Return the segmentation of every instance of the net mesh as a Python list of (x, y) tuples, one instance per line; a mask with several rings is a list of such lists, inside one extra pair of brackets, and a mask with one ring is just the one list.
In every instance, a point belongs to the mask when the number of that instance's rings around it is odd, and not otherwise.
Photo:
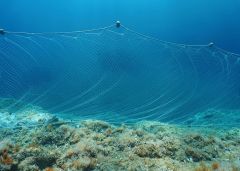
[(12, 98), (17, 100), (13, 103), (4, 107), (4, 110), (12, 110), (18, 106), (18, 111), (30, 104), (40, 107), (49, 112), (63, 117), (75, 119), (99, 119), (114, 123), (132, 123), (142, 120), (153, 120), (174, 123), (185, 123), (196, 114), (210, 109), (238, 111), (240, 107), (240, 80), (239, 76), (240, 66), (240, 56), (221, 49), (212, 44), (206, 45), (187, 45), (161, 41), (141, 34), (122, 26), (118, 29), (114, 25), (103, 28), (83, 31), (67, 32), (41, 33), (9, 32), (0, 36), (0, 97), (5, 98)]

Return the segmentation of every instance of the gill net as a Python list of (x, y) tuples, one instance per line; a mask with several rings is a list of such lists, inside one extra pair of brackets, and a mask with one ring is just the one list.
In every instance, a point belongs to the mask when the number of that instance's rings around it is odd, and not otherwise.
[(189, 45), (166, 42), (143, 35), (123, 26), (118, 28), (112, 25), (107, 27), (91, 30), (68, 32), (34, 33), (22, 32), (5, 32), (0, 37), (0, 98), (15, 99), (14, 103), (5, 106), (0, 109), (16, 112), (25, 108), (30, 104), (39, 107), (55, 115), (75, 120), (80, 119), (98, 119), (113, 123), (133, 123), (144, 120), (161, 121), (170, 123), (185, 124), (197, 114), (211, 109), (235, 112), (240, 109), (240, 56), (221, 49), (212, 44), (206, 45)]

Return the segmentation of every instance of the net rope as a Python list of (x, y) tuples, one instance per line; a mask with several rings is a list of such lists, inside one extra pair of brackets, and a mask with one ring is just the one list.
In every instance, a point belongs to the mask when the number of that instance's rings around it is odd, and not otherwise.
[[(240, 80), (239, 76), (240, 66), (240, 55), (232, 53), (218, 47), (211, 43), (206, 45), (188, 45), (163, 41), (134, 31), (123, 25), (118, 28), (114, 25), (101, 28), (88, 30), (67, 32), (42, 32), (37, 33), (4, 31), (4, 35), (0, 35), (0, 98), (15, 98), (15, 102), (1, 108), (1, 110), (18, 112), (23, 110), (30, 104), (40, 107), (48, 112), (71, 120), (86, 119), (97, 119), (106, 121), (110, 123), (120, 123), (131, 124), (143, 120), (162, 121), (174, 124), (189, 124), (197, 114), (211, 109), (229, 111), (225, 114), (238, 113), (240, 106)], [(212, 123), (192, 123), (191, 126), (208, 126)], [(233, 122), (223, 125), (237, 125), (237, 122)]]

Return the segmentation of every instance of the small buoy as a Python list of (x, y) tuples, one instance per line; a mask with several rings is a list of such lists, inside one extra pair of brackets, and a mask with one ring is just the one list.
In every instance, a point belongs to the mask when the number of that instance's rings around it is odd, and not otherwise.
[(120, 21), (116, 21), (116, 27), (119, 28), (121, 26), (121, 22)]
[(214, 45), (213, 41), (212, 43), (211, 41), (208, 45), (209, 47), (213, 47)]
[(0, 29), (0, 34), (2, 35), (6, 34), (5, 33), (4, 29)]

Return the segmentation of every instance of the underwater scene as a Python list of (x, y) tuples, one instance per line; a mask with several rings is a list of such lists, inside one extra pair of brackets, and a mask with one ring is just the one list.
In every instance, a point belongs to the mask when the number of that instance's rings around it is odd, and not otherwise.
[(0, 9), (0, 171), (167, 171), (240, 171), (240, 30), (239, 18), (240, 14), (240, 1), (236, 0), (225, 1), (221, 0), (182, 1), (170, 0), (138, 0), (116, 2), (112, 0), (101, 1), (55, 0), (30, 1), (2, 0)]

